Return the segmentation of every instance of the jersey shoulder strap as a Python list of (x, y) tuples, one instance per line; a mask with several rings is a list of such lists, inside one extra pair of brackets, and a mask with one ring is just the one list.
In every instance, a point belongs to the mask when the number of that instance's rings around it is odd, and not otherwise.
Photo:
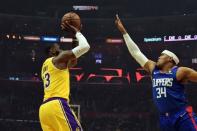
[(59, 70), (54, 64), (52, 61), (52, 59), (55, 57), (51, 57), (46, 60), (46, 64), (52, 69)]
[(161, 71), (156, 67), (158, 66), (155, 66), (152, 72), (153, 75), (155, 73), (153, 72)]
[(41, 75), (48, 69), (48, 66), (50, 66), (50, 62), (52, 62), (52, 58), (47, 58), (44, 62), (42, 66)]
[(177, 76), (176, 76), (178, 68), (180, 68), (178, 66), (174, 66), (171, 70), (172, 74), (173, 74), (173, 78), (176, 80), (177, 80)]
[(47, 58), (44, 62), (43, 65), (48, 65), (50, 62), (50, 60), (51, 62), (53, 57), (49, 57), (51, 58)]

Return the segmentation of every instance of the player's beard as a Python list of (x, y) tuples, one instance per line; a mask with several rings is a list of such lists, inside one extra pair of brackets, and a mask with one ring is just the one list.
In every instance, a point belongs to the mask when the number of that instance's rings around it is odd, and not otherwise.
[(163, 63), (157, 63), (156, 66), (158, 69), (162, 69), (165, 64), (165, 62), (161, 62)]
[(50, 56), (58, 56), (60, 52), (61, 51), (54, 51), (56, 52), (51, 52)]
[(61, 50), (59, 50), (55, 52), (55, 56), (58, 56), (60, 54)]
[(167, 64), (171, 61), (165, 61), (163, 62), (158, 64), (157, 62), (156, 66), (157, 68), (161, 70), (162, 70), (165, 65), (166, 67), (166, 63)]
[(162, 69), (162, 66), (161, 65), (157, 65), (155, 66), (159, 69)]

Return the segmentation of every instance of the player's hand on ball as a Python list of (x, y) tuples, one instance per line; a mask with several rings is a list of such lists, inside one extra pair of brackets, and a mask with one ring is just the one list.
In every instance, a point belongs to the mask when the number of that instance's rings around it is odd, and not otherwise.
[(126, 34), (127, 32), (122, 23), (118, 15), (116, 15), (116, 18), (115, 23), (118, 29), (122, 34)]
[(62, 23), (61, 26), (62, 30), (64, 30), (74, 33), (74, 34), (80, 31), (80, 30), (73, 26), (74, 25), (69, 24), (69, 22), (65, 21), (67, 22)]

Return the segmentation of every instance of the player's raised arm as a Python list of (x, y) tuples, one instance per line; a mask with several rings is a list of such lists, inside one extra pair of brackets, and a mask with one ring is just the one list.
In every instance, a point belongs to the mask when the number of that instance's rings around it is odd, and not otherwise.
[(71, 68), (77, 65), (77, 59), (73, 59), (69, 60), (67, 65), (69, 69), (70, 68)]
[(186, 67), (180, 67), (177, 72), (177, 80), (185, 82), (189, 81), (192, 82), (197, 82), (197, 71), (194, 70), (190, 68)]
[(135, 43), (131, 38), (127, 32), (121, 21), (118, 16), (117, 14), (116, 17), (115, 23), (118, 29), (122, 34), (128, 49), (133, 58), (138, 62), (141, 66), (142, 67), (147, 71), (150, 73), (152, 73), (153, 70), (156, 64), (156, 63), (152, 61), (147, 59), (147, 57), (143, 54)]
[(57, 57), (56, 56), (53, 60), (54, 63), (58, 62), (59, 63), (64, 62), (68, 62), (70, 60), (76, 59), (78, 58), (87, 52), (88, 52), (89, 48), (90, 50), (90, 45), (88, 43), (86, 39), (80, 31), (79, 33), (79, 30), (73, 26), (68, 23), (65, 24), (67, 25), (61, 25), (63, 29), (66, 28), (70, 30), (75, 33), (75, 36), (78, 41), (78, 46), (71, 50), (68, 50), (60, 52), (60, 53)]

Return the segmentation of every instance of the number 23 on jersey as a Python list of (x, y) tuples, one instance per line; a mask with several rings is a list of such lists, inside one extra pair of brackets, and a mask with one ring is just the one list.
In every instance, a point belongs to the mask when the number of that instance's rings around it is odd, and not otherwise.
[(51, 74), (48, 73), (44, 74), (44, 86), (45, 88), (49, 87), (50, 83), (50, 75)]

